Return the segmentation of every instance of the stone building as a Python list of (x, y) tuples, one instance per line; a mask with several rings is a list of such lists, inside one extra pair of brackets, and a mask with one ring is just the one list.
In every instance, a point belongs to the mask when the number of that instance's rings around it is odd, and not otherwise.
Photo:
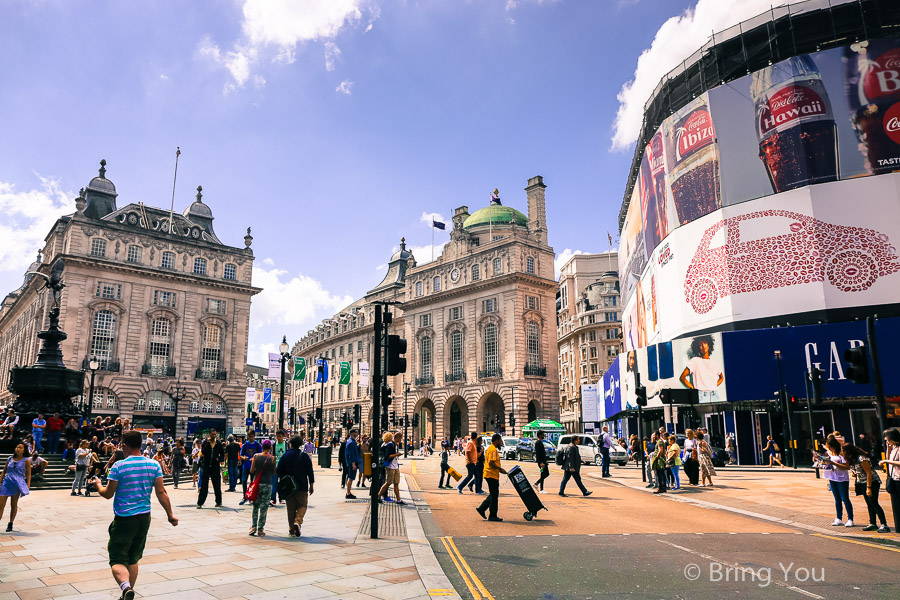
[(617, 252), (573, 255), (560, 269), (559, 286), (556, 299), (559, 382), (560, 421), (569, 432), (580, 431), (581, 403), (581, 385), (598, 383), (607, 369), (622, 350), (622, 331), (619, 282), (617, 270)]
[[(242, 249), (222, 243), (213, 229), (213, 215), (198, 186), (195, 200), (181, 215), (137, 202), (118, 208), (116, 187), (106, 176), (105, 160), (98, 173), (75, 199), (76, 212), (60, 217), (47, 235), (38, 259), (28, 270), (46, 272), (59, 257), (65, 261), (64, 287), (60, 303), (60, 326), (69, 336), (61, 345), (67, 367), (88, 370), (92, 358), (99, 362), (92, 401), (92, 414), (128, 417), (136, 426), (185, 433), (188, 420), (220, 429), (242, 423), (245, 393), (245, 370), (251, 297), (261, 290), (252, 286), (252, 238), (248, 229)], [(0, 404), (13, 401), (7, 388), (10, 367), (34, 363), (38, 347), (36, 332), (47, 326), (49, 302), (42, 278), (27, 274), (23, 286), (6, 296), (0, 306)], [(179, 402), (169, 394), (180, 388)]]
[[(267, 368), (248, 364), (245, 371), (246, 379), (246, 388), (255, 388), (255, 399), (253, 404), (245, 403), (244, 418), (254, 413), (258, 414), (260, 425), (264, 424), (266, 432), (273, 433), (278, 429), (278, 410), (281, 389), (280, 378), (269, 378)], [(292, 383), (290, 379), (291, 374), (288, 369), (288, 363), (285, 374), (285, 401), (286, 405), (291, 396)], [(271, 402), (267, 403), (263, 402), (266, 389), (271, 390)], [(286, 406), (284, 417), (285, 428), (289, 428), (289, 414)], [(264, 403), (264, 411), (259, 411), (259, 402)]]
[[(434, 261), (419, 265), (403, 244), (390, 260), (386, 278), (361, 299), (308, 333), (295, 347), (295, 352), (313, 361), (318, 356), (354, 361), (353, 382), (349, 387), (326, 384), (324, 400), (326, 423), (335, 424), (334, 415), (362, 403), (367, 428), (371, 421), (371, 401), (367, 390), (358, 383), (358, 363), (369, 361), (372, 354), (372, 326), (375, 300), (396, 300), (391, 331), (408, 339), (408, 372), (389, 381), (395, 400), (390, 410), (402, 416), (405, 401), (409, 415), (419, 414), (419, 430), (411, 433), (411, 438), (440, 438), (467, 434), (473, 430), (521, 434), (523, 425), (536, 418), (557, 418), (558, 410), (554, 304), (553, 251), (547, 240), (544, 182), (540, 176), (529, 179), (526, 189), (528, 215), (498, 202), (471, 214), (465, 205), (454, 210), (451, 238)], [(305, 415), (318, 404), (319, 384), (311, 383), (316, 375), (310, 370), (307, 382), (295, 388), (295, 398)], [(508, 422), (511, 413), (515, 416), (515, 427)]]

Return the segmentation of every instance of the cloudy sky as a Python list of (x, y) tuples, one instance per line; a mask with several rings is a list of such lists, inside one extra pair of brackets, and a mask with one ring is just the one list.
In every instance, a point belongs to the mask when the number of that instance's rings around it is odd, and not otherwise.
[[(261, 366), (285, 333), (291, 341), (380, 281), (386, 261), (404, 235), (420, 263), (431, 258), (430, 215), (448, 220), (455, 206), (483, 207), (497, 186), (504, 203), (525, 210), (524, 186), (529, 176), (544, 175), (550, 240), (561, 262), (573, 253), (606, 251), (608, 231), (616, 239), (616, 219), (646, 98), (664, 74), (705, 42), (709, 34), (768, 9), (772, 0), (235, 0), (128, 2), (114, 1), (4, 0), (0, 24), (0, 113), (4, 119), (0, 156), (0, 296), (14, 289), (56, 217), (74, 211), (74, 197), (96, 172), (100, 157), (108, 160), (108, 176), (117, 185), (120, 206), (133, 202), (169, 207), (176, 145), (181, 147), (175, 209), (184, 210), (199, 184), (214, 212), (216, 233), (226, 243), (240, 247), (246, 227), (253, 227), (255, 260), (254, 284), (266, 289), (253, 301), (249, 360)], [(447, 241), (447, 232), (437, 232), (437, 244)]]

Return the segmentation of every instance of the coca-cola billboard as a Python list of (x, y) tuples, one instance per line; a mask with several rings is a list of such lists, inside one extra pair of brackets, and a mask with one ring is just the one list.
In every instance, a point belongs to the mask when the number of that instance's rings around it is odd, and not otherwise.
[[(631, 281), (623, 286), (623, 302), (628, 302), (637, 287), (634, 273), (676, 229), (724, 208), (791, 190), (848, 179), (900, 171), (900, 38), (880, 38), (792, 58), (767, 67), (724, 85), (717, 86), (676, 110), (663, 122), (644, 149), (633, 196), (641, 209), (627, 211), (622, 237), (631, 239), (620, 246), (620, 264), (629, 268)], [(863, 198), (847, 198), (848, 206), (858, 209)], [(637, 236), (644, 243), (638, 251)], [(658, 295), (666, 297), (657, 283)]]

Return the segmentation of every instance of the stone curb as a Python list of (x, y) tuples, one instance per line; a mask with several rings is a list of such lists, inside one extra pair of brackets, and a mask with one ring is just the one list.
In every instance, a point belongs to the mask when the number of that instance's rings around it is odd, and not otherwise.
[(460, 595), (456, 592), (453, 585), (442, 569), (424, 532), (416, 505), (409, 491), (406, 475), (401, 473), (401, 497), (410, 508), (403, 510), (408, 540), (411, 552), (418, 574), (430, 597), (435, 598), (447, 598), (453, 600), (462, 600)]

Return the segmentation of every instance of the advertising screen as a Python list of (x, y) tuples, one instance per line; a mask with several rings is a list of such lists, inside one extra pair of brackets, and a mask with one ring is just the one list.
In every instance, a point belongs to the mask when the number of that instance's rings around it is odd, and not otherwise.
[[(645, 267), (660, 248), (684, 227), (745, 202), (787, 192), (808, 189), (812, 185), (900, 171), (900, 38), (885, 38), (791, 58), (706, 92), (667, 118), (646, 147), (623, 227), (619, 251), (623, 303), (627, 306), (638, 292), (643, 296), (635, 305), (635, 320), (640, 306), (646, 314), (648, 297), (661, 290), (659, 285), (652, 287), (656, 276), (646, 280)], [(846, 192), (834, 192), (845, 196), (845, 202), (820, 222), (835, 226), (847, 221), (834, 218), (857, 212), (846, 201)], [(643, 342), (651, 343), (658, 328), (653, 320), (644, 320)], [(696, 288), (695, 306), (711, 301), (711, 287)], [(761, 223), (751, 224), (748, 216), (748, 222), (739, 226), (767, 238)], [(691, 235), (716, 237), (717, 232), (704, 229)], [(708, 254), (713, 263), (719, 246), (711, 245)], [(735, 227), (723, 223), (724, 235), (732, 235)], [(736, 256), (722, 257), (732, 263)]]

